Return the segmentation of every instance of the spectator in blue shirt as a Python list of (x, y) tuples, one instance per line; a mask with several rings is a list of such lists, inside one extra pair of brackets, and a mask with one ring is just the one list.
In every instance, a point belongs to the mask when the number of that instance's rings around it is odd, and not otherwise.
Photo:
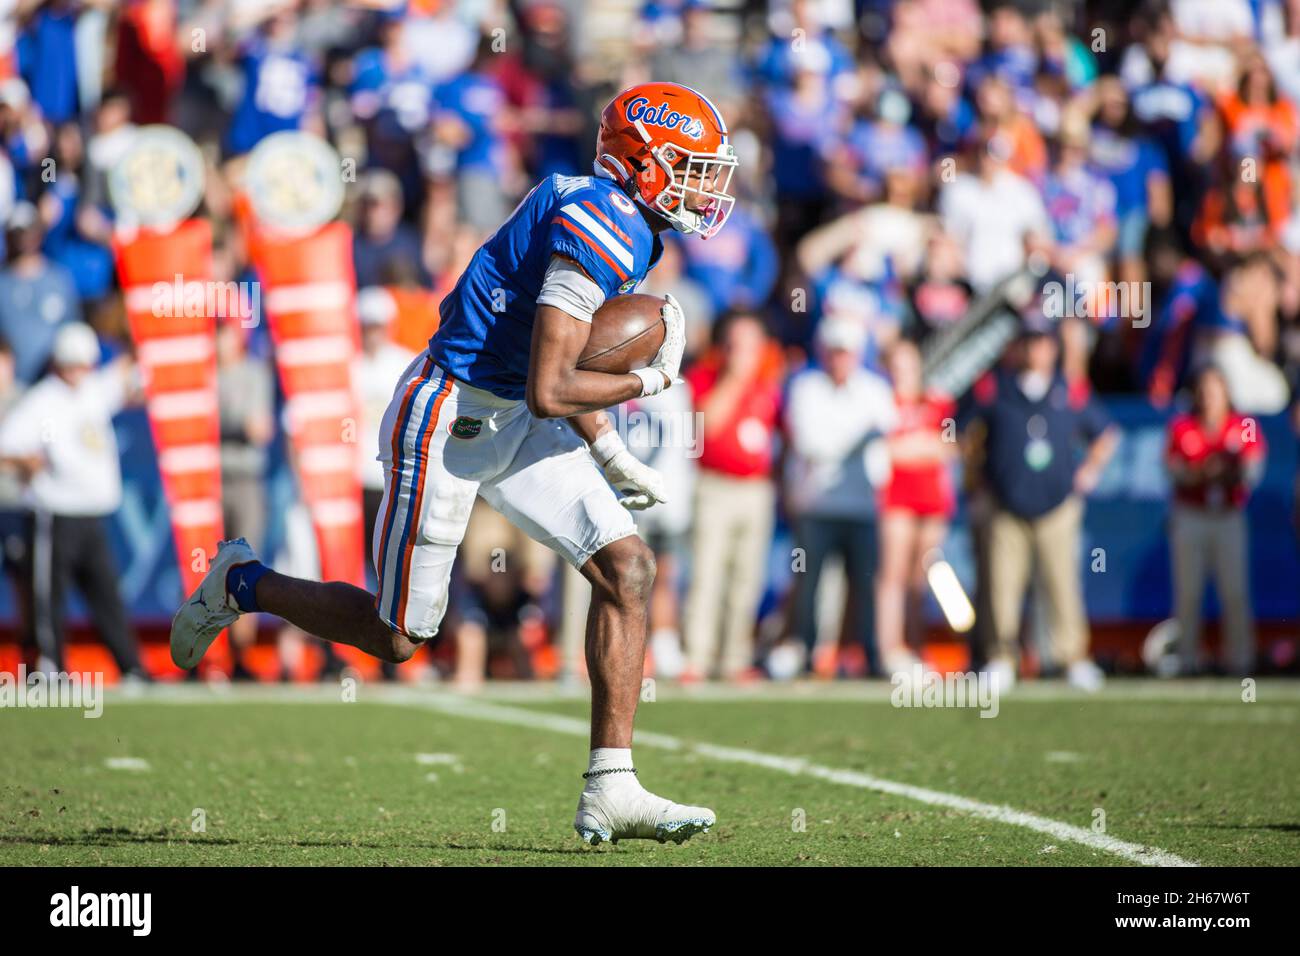
[[(1148, 68), (1130, 82), (1133, 114), (1162, 150), (1169, 170), (1175, 205), (1174, 215), (1181, 230), (1189, 232), (1207, 185), (1206, 165), (1211, 161), (1212, 137), (1203, 134), (1213, 119), (1213, 104), (1207, 95), (1183, 79), (1171, 77), (1167, 69), (1172, 44), (1177, 36), (1175, 25), (1167, 10), (1162, 10), (1149, 26), (1142, 47)], [(1130, 60), (1140, 60), (1140, 54), (1131, 53)]]
[(0, 337), (9, 342), (13, 349), (16, 379), (25, 385), (32, 384), (44, 374), (58, 331), (65, 323), (81, 320), (80, 304), (73, 276), (65, 267), (47, 258), (41, 250), (44, 233), (36, 207), (24, 201), (15, 208), (8, 225), (7, 245), (11, 258), (8, 264), (0, 273)]
[(795, 57), (796, 70), (793, 88), (770, 91), (765, 100), (767, 119), (770, 124), (771, 168), (778, 206), (778, 245), (783, 249), (822, 220), (829, 198), (825, 167), (827, 159), (847, 121), (845, 108), (823, 81), (830, 64), (828, 55), (816, 47), (808, 47)]
[(1155, 307), (1150, 326), (1144, 334), (1143, 347), (1138, 360), (1139, 383), (1152, 403), (1158, 407), (1166, 407), (1186, 381), (1197, 338), (1208, 330), (1226, 327), (1230, 321), (1223, 311), (1219, 285), (1203, 265), (1187, 253), (1178, 235), (1172, 229), (1153, 234), (1148, 244), (1147, 258), (1152, 267)]
[(1113, 305), (1099, 298), (1095, 292), (1108, 278), (1107, 263), (1116, 238), (1116, 204), (1114, 188), (1108, 180), (1097, 174), (1087, 166), (1088, 131), (1085, 123), (1064, 123), (1055, 146), (1053, 163), (1043, 183), (1043, 202), (1053, 228), (1052, 265), (1063, 276), (1073, 276), (1075, 287), (1084, 293), (1087, 313), (1099, 321), (1110, 316)]
[(1169, 172), (1175, 205), (1173, 215), (1182, 229), (1190, 229), (1204, 193), (1207, 180), (1205, 169), (1209, 156), (1201, 157), (1200, 131), (1211, 111), (1209, 101), (1191, 85), (1161, 79), (1134, 92), (1133, 103), (1135, 115), (1152, 134), (1163, 153), (1165, 164)]
[(454, 175), (460, 221), (467, 222), (486, 233), (494, 230), (509, 213), (506, 181), (511, 171), (502, 125), (510, 109), (500, 83), (487, 71), (492, 52), (490, 39), (484, 38), (472, 69), (437, 87), (435, 123), (444, 135), (442, 158), (433, 160), (435, 174)]
[(996, 4), (989, 14), (989, 29), (988, 50), (970, 68), (966, 78), (971, 90), (976, 89), (987, 76), (996, 75), (1009, 84), (1020, 98), (1031, 95), (1035, 77), (1039, 68), (1039, 56), (1035, 47), (1033, 30), (1018, 4), (1003, 1)]
[(1163, 227), (1169, 224), (1172, 214), (1172, 199), (1168, 167), (1163, 153), (1155, 141), (1141, 132), (1130, 109), (1127, 93), (1117, 77), (1100, 78), (1096, 86), (1097, 116), (1093, 126), (1090, 147), (1090, 161), (1094, 167), (1108, 177), (1115, 190), (1118, 227), (1116, 253), (1120, 266), (1120, 278), (1126, 281), (1144, 281), (1146, 276), (1142, 257), (1147, 230), (1151, 226)]
[(759, 82), (771, 88), (793, 87), (802, 68), (801, 62), (804, 54), (810, 53), (827, 62), (822, 80), (829, 90), (840, 77), (853, 72), (853, 58), (822, 21), (816, 0), (792, 0), (786, 17), (787, 23), (777, 27), (755, 65), (754, 71)]
[(76, 4), (70, 0), (55, 0), (45, 4), (35, 12), (18, 38), (17, 55), (19, 70), (44, 118), (51, 123), (58, 124), (78, 117), (77, 60), (74, 35), (77, 17)]
[(43, 249), (50, 258), (66, 267), (74, 277), (80, 298), (84, 301), (102, 299), (113, 285), (113, 259), (110, 250), (112, 235), (111, 221), (104, 211), (86, 200), (86, 185), (83, 175), (85, 153), (80, 128), (74, 123), (66, 123), (56, 131), (54, 153), (60, 173), (41, 198), (42, 209), (46, 211), (47, 229)]
[[(974, 106), (963, 94), (961, 84), (952, 76), (931, 70), (927, 78), (923, 93), (917, 104), (917, 114), (914, 123), (927, 141), (929, 156), (952, 156), (960, 152), (973, 133), (977, 118)], [(956, 74), (956, 69), (952, 66), (951, 73)]]
[(248, 152), (264, 138), (276, 132), (300, 129), (317, 100), (320, 80), (316, 67), (297, 43), (295, 38), (296, 18), (290, 6), (273, 14), (243, 47), (239, 56), (239, 64), (244, 80), (243, 94), (228, 131), (227, 145), (232, 156)]
[(1168, 79), (1162, 76), (1136, 90), (1132, 94), (1132, 105), (1135, 116), (1157, 141), (1171, 163), (1190, 160), (1194, 157), (1193, 148), (1204, 121), (1208, 115), (1209, 102), (1205, 95), (1188, 83)]
[(834, 164), (832, 173), (834, 186), (839, 193), (854, 203), (875, 201), (883, 194), (885, 173), (900, 168), (923, 176), (928, 162), (928, 151), (924, 136), (910, 124), (912, 107), (905, 94), (896, 89), (887, 89), (877, 98), (873, 117), (857, 121), (848, 132), (843, 146), (838, 153), (843, 162)]
[(380, 23), (380, 45), (360, 51), (355, 58), (353, 79), (348, 92), (353, 113), (366, 127), (369, 164), (391, 171), (400, 178), (406, 196), (415, 197), (421, 194), (422, 176), (416, 140), (428, 127), (434, 108), (434, 83), (421, 64), (411, 57), (405, 44), (404, 22), (400, 17), (384, 16)]

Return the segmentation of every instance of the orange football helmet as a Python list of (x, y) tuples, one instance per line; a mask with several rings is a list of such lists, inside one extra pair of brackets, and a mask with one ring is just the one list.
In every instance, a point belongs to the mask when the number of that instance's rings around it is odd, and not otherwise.
[(620, 183), (629, 197), (666, 219), (677, 231), (709, 238), (721, 230), (736, 201), (727, 191), (738, 160), (722, 117), (710, 101), (695, 90), (673, 83), (656, 82), (637, 85), (615, 96), (602, 113), (597, 146), (596, 170)]

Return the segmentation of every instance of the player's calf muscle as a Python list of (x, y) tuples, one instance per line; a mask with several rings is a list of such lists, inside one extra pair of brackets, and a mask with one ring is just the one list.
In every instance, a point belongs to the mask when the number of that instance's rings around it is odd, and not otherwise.
[(362, 589), (343, 582), (313, 582), (268, 571), (257, 584), (257, 600), (263, 609), (284, 619), (300, 629), (329, 641), (354, 646), (384, 661), (400, 664), (413, 655), (418, 645), (390, 628), (379, 616), (374, 605), (374, 596)]

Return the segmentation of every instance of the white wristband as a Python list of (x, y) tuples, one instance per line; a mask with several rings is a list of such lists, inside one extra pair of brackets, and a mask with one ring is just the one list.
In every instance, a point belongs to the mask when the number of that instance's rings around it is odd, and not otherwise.
[(642, 396), (650, 396), (658, 394), (667, 387), (663, 373), (652, 367), (631, 370), (631, 374), (637, 375), (641, 379), (643, 388)]
[(603, 467), (620, 451), (626, 447), (617, 430), (612, 428), (597, 437), (589, 446), (590, 453), (599, 466)]

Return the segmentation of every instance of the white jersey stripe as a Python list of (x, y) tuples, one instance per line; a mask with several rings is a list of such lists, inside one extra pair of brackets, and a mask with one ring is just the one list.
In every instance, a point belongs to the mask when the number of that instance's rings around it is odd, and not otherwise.
[(561, 213), (572, 219), (581, 226), (627, 269), (629, 273), (635, 271), (632, 253), (621, 241), (617, 239), (597, 220), (575, 203), (570, 203), (561, 207)]

